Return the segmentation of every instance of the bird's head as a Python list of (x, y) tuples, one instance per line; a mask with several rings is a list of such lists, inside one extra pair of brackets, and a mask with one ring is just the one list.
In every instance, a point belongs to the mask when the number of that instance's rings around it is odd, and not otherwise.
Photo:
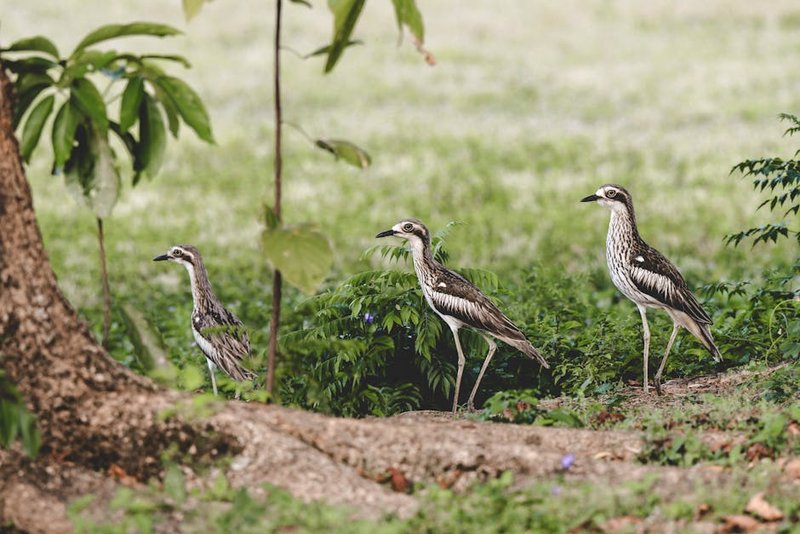
[(202, 261), (198, 249), (190, 245), (175, 245), (170, 248), (167, 253), (153, 258), (153, 261), (172, 261), (183, 265), (188, 269), (193, 269), (196, 265)]
[(417, 219), (411, 218), (401, 220), (390, 229), (377, 234), (375, 238), (381, 238), (389, 236), (396, 236), (408, 240), (414, 249), (420, 248), (421, 249), (430, 244), (430, 235), (428, 230), (424, 224)]
[(595, 201), (599, 204), (608, 208), (617, 213), (633, 213), (631, 194), (624, 188), (618, 185), (611, 184), (607, 184), (600, 187), (595, 194), (583, 198), (580, 202), (590, 202)]

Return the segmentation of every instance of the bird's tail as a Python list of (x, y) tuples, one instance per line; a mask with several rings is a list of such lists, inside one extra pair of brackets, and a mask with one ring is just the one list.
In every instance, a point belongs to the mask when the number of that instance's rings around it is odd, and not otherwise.
[(549, 369), (550, 366), (542, 355), (527, 339), (502, 339), (506, 342), (528, 356), (538, 361), (544, 368)]

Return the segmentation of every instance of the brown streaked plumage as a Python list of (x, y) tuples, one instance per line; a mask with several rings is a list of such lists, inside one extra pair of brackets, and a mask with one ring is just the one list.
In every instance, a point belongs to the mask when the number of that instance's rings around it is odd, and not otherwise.
[(664, 256), (645, 242), (639, 235), (631, 194), (624, 188), (613, 184), (607, 184), (600, 187), (595, 194), (585, 197), (582, 202), (596, 202), (611, 209), (611, 215), (606, 246), (607, 263), (613, 283), (623, 294), (637, 305), (642, 319), (644, 347), (643, 358), (643, 388), (646, 393), (648, 389), (648, 367), (650, 334), (646, 314), (646, 308), (662, 308), (673, 320), (673, 331), (667, 345), (664, 357), (655, 376), (656, 392), (661, 393), (661, 377), (673, 344), (681, 327), (686, 327), (718, 361), (721, 353), (714, 342), (710, 329), (711, 319), (695, 298), (678, 269)]
[(414, 266), (424, 297), (430, 306), (448, 325), (453, 333), (459, 358), (453, 404), (453, 414), (456, 412), (465, 359), (460, 343), (458, 331), (462, 326), (472, 327), (481, 333), (490, 347), (468, 401), (468, 408), (472, 410), (474, 398), (486, 369), (496, 349), (493, 337), (505, 342), (538, 361), (544, 368), (549, 368), (547, 362), (519, 329), (495, 304), (474, 285), (460, 275), (446, 268), (433, 258), (429, 231), (419, 219), (409, 218), (399, 222), (392, 229), (379, 233), (376, 237), (397, 236), (410, 242)]
[(154, 261), (171, 261), (184, 265), (190, 277), (193, 302), (193, 309), (191, 319), (191, 329), (196, 342), (206, 357), (211, 377), (213, 392), (217, 396), (217, 390), (214, 369), (218, 368), (236, 381), (254, 380), (256, 375), (241, 365), (242, 359), (248, 356), (250, 351), (249, 337), (242, 322), (221, 304), (213, 291), (199, 250), (191, 245), (175, 245), (166, 254), (156, 257)]

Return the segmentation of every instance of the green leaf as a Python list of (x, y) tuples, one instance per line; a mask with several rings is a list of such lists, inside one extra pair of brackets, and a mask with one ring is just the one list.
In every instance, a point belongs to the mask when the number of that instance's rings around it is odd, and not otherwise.
[(182, 0), (182, 6), (185, 18), (188, 21), (195, 17), (201, 10), (206, 0)]
[(115, 163), (115, 159), (108, 142), (107, 133), (100, 132), (93, 122), (85, 122), (80, 124), (76, 130), (75, 139), (77, 143), (73, 148), (71, 155), (65, 166), (65, 182), (68, 190), (78, 202), (90, 208), (97, 218), (105, 219), (109, 216), (118, 199), (120, 186), (120, 176)]
[(351, 142), (343, 140), (325, 139), (319, 139), (315, 141), (315, 146), (333, 154), (337, 160), (341, 159), (350, 164), (361, 169), (365, 169), (369, 167), (371, 163), (371, 158), (367, 152)]
[(53, 109), (54, 105), (55, 97), (50, 95), (40, 101), (33, 109), (25, 122), (23, 130), (20, 152), (25, 162), (29, 162), (30, 157), (40, 138), (42, 130), (46, 121)]
[(108, 129), (108, 120), (106, 106), (102, 96), (93, 83), (85, 78), (78, 78), (72, 83), (71, 90), (71, 94), (80, 110), (91, 119), (102, 134), (106, 133)]
[(133, 346), (136, 357), (143, 370), (148, 373), (158, 368), (170, 368), (169, 356), (159, 332), (148, 323), (144, 316), (139, 310), (128, 304), (123, 304), (120, 309), (125, 326), (128, 338)]
[(324, 71), (326, 73), (330, 72), (334, 67), (346, 48), (359, 17), (364, 6), (366, 0), (328, 0), (328, 5), (334, 16), (334, 33)]
[(306, 0), (290, 0), (292, 3), (299, 4), (303, 5), (309, 8), (313, 8), (312, 4), (308, 1)]
[[(315, 50), (310, 53), (303, 56), (303, 58), (309, 58), (321, 55), (328, 55), (331, 49), (331, 45), (326, 45)], [(358, 40), (350, 40), (346, 43), (345, 48), (352, 46), (358, 45), (362, 45), (364, 41)]]
[(158, 60), (171, 61), (176, 62), (182, 64), (186, 68), (191, 68), (191, 63), (184, 57), (179, 55), (171, 54), (147, 54), (140, 56), (140, 59), (145, 60)]
[(307, 225), (299, 226), (268, 229), (263, 232), (263, 249), (265, 257), (276, 270), (280, 270), (286, 280), (307, 294), (313, 294), (328, 273), (333, 263), (333, 253), (327, 238)]
[(169, 76), (163, 76), (154, 80), (158, 85), (170, 99), (186, 124), (193, 129), (202, 140), (212, 144), (215, 142), (213, 136), (210, 123), (210, 119), (202, 101), (195, 91), (185, 82), (177, 78)]
[(171, 36), (181, 34), (180, 31), (168, 25), (156, 23), (140, 22), (125, 24), (113, 24), (102, 26), (88, 34), (77, 46), (71, 55), (74, 56), (83, 49), (94, 44), (111, 39), (128, 36), (139, 35), (148, 35), (160, 37)]
[(13, 43), (6, 51), (12, 52), (23, 51), (35, 51), (42, 52), (58, 60), (60, 59), (58, 50), (54, 43), (49, 39), (43, 36), (35, 36), (33, 37), (21, 39)]
[(166, 131), (161, 113), (156, 102), (150, 95), (145, 93), (140, 107), (139, 130), (139, 142), (137, 154), (138, 156), (135, 170), (142, 170), (151, 178), (156, 175), (162, 164), (166, 146)]
[(40, 93), (55, 83), (48, 75), (40, 73), (33, 72), (31, 73), (21, 74), (16, 81), (17, 98), (13, 101), (13, 124), (14, 130), (18, 126), (22, 118), (29, 107), (36, 99)]
[(163, 89), (154, 83), (153, 83), (152, 87), (155, 93), (155, 95), (161, 104), (166, 114), (170, 131), (174, 139), (177, 138), (180, 126), (180, 121), (177, 109), (173, 101), (166, 93)]
[(72, 150), (76, 129), (80, 118), (80, 113), (71, 101), (67, 101), (62, 105), (57, 114), (53, 124), (52, 133), (52, 143), (54, 155), (54, 170), (63, 167), (69, 157)]
[(416, 0), (392, 0), (394, 7), (398, 28), (402, 34), (403, 24), (407, 27), (421, 44), (424, 40), (424, 26), (422, 16), (416, 4)]
[(119, 126), (122, 131), (126, 131), (132, 127), (136, 121), (140, 106), (144, 93), (144, 79), (140, 76), (136, 76), (130, 79), (123, 92), (121, 101)]

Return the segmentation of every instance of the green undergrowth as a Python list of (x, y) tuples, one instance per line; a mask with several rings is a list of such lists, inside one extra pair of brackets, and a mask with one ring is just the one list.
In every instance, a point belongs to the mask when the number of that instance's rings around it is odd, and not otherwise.
[(750, 495), (764, 491), (766, 499), (784, 513), (786, 519), (774, 526), (786, 528), (799, 517), (800, 507), (792, 484), (782, 479), (779, 471), (772, 463), (763, 463), (747, 471), (735, 470), (715, 484), (699, 482), (680, 488), (663, 487), (655, 475), (613, 485), (572, 480), (566, 472), (539, 481), (514, 480), (508, 472), (496, 479), (474, 485), (466, 492), (456, 492), (433, 485), (422, 485), (413, 493), (418, 498), (419, 508), (411, 517), (401, 518), (391, 515), (371, 520), (354, 518), (353, 510), (319, 503), (306, 503), (273, 486), (247, 489), (233, 488), (221, 474), (203, 489), (189, 488), (178, 466), (167, 467), (163, 483), (151, 483), (143, 489), (120, 488), (108, 504), (107, 511), (114, 514), (114, 522), (97, 521), (91, 512), (94, 496), (87, 495), (73, 501), (68, 511), (77, 532), (97, 533), (150, 532), (179, 524), (183, 532), (307, 532), (366, 533), (559, 532), (602, 529), (615, 519), (624, 517), (631, 525), (671, 525), (683, 531), (693, 531), (693, 522), (702, 520), (713, 525), (728, 515), (742, 513)]

